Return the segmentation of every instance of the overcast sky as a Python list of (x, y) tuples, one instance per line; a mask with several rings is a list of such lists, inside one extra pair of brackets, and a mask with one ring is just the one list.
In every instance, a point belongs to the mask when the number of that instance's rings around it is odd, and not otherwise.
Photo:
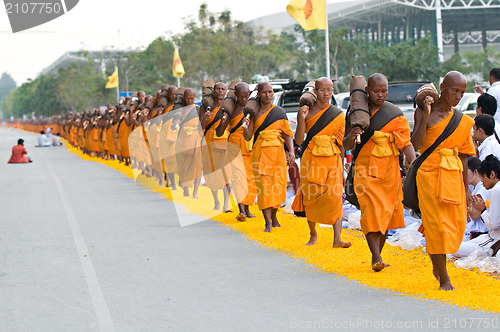
[(222, 0), (144, 0), (140, 1), (124, 0), (80, 0), (76, 7), (64, 15), (52, 21), (26, 31), (13, 34), (5, 9), (0, 12), (0, 43), (2, 49), (0, 53), (0, 73), (7, 72), (12, 75), (19, 86), (29, 78), (35, 79), (39, 72), (50, 65), (67, 51), (112, 49), (142, 49), (159, 36), (167, 36), (181, 32), (183, 28), (183, 17), (196, 16), (200, 5), (206, 1), (209, 10), (217, 12), (228, 9), (232, 12), (233, 19), (244, 21), (279, 12), (285, 11), (289, 0), (252, 0), (248, 1)]

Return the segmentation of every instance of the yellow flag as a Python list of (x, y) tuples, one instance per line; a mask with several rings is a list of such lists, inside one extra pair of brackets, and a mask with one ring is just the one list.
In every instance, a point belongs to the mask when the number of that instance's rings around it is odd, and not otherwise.
[(327, 25), (326, 18), (326, 0), (293, 0), (287, 5), (286, 9), (289, 15), (296, 20), (298, 24), (302, 26), (305, 31), (317, 29), (325, 30)]
[(176, 77), (183, 77), (185, 73), (185, 72), (181, 59), (179, 55), (178, 48), (176, 47), (174, 52), (173, 63), (173, 76)]
[(119, 86), (118, 69), (116, 65), (115, 66), (115, 70), (112, 75), (108, 77), (108, 81), (105, 87), (106, 88), (115, 88)]

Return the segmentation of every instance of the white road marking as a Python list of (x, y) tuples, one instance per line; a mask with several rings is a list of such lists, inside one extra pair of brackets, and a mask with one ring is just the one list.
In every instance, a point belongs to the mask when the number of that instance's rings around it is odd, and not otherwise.
[(76, 217), (70, 204), (69, 200), (61, 183), (53, 168), (46, 158), (45, 161), (53, 177), (59, 193), (65, 211), (69, 222), (73, 237), (81, 264), (97, 318), (101, 331), (111, 332), (115, 331), (113, 321), (103, 294), (85, 241), (80, 228)]

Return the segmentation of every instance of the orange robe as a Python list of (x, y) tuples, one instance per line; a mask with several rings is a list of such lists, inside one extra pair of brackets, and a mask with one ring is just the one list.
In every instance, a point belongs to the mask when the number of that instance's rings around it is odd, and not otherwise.
[[(472, 156), (476, 153), (472, 140), (471, 129), (474, 124), (474, 120), (464, 115), (455, 131), (436, 148), (420, 167), (417, 173), (417, 187), (419, 203), (422, 216), (422, 225), (420, 229), (426, 238), (426, 251), (430, 254), (454, 254), (460, 246), (465, 231), (467, 210), (465, 189), (462, 176), (463, 166), (458, 154), (460, 153)], [(426, 136), (424, 144), (420, 150), (421, 154), (434, 143), (451, 119), (453, 111), (446, 118), (426, 130)]]
[[(251, 167), (254, 174), (257, 190), (258, 205), (260, 210), (268, 208), (279, 208), (286, 200), (287, 170), (287, 164), (282, 135), (286, 134), (293, 138), (293, 133), (287, 119), (282, 119), (276, 121), (260, 132), (252, 149), (250, 158), (251, 162)], [(254, 121), (254, 134), (274, 107), (273, 107)]]
[(99, 152), (99, 128), (95, 127), (89, 130), (90, 141), (89, 139), (90, 145), (89, 150), (95, 152)]
[[(333, 225), (342, 215), (343, 171), (341, 148), (345, 129), (345, 116), (342, 112), (330, 123), (313, 137), (309, 143), (301, 158), (300, 168), (300, 185), (292, 207), (293, 211), (305, 211), (307, 219), (312, 222)], [(306, 132), (309, 132), (313, 125), (318, 121), (321, 116), (330, 106), (317, 113), (306, 121)]]
[[(209, 130), (205, 132), (204, 140), (202, 144), (203, 174), (206, 183), (209, 188), (214, 191), (224, 188), (225, 185), (229, 183), (232, 175), (227, 150), (227, 140), (228, 134), (227, 129), (221, 137), (216, 135), (216, 129), (220, 123), (220, 119), (213, 124)], [(212, 111), (212, 117), (206, 121), (207, 126), (213, 121), (221, 108), (217, 108)]]
[[(399, 152), (397, 148), (403, 149), (411, 144), (409, 121), (402, 115), (392, 120), (379, 131), (374, 134), (362, 148), (355, 162), (354, 188), (360, 205), (361, 215), (360, 221), (362, 230), (365, 235), (370, 232), (380, 232), (384, 234), (388, 229), (404, 228), (404, 209), (402, 203), (403, 196), (402, 191), (402, 184), (399, 161)], [(378, 110), (371, 115), (373, 116)]]
[(84, 126), (77, 128), (77, 144), (80, 149), (84, 149), (85, 147), (85, 131), (83, 127)]
[(132, 130), (125, 122), (126, 121), (122, 119), (119, 124), (119, 128), (118, 133), (120, 142), (121, 152), (122, 157), (127, 158), (131, 157), (130, 156), (128, 138)]
[[(251, 145), (251, 141), (246, 141), (243, 134), (243, 127), (241, 126), (228, 137), (228, 155), (231, 167), (232, 175), (232, 182), (236, 198), (238, 202), (247, 205), (253, 205), (255, 202), (257, 192), (256, 191), (255, 181), (252, 169), (250, 163)], [(244, 116), (243, 112), (229, 121), (228, 130), (231, 131), (240, 121)]]
[(114, 156), (115, 154), (115, 150), (113, 138), (113, 127), (111, 126), (106, 129), (106, 137), (107, 149), (108, 153), (110, 156)]
[(162, 163), (159, 152), (159, 143), (161, 126), (162, 116), (160, 115), (151, 119), (149, 125), (148, 123), (144, 126), (145, 134), (149, 143), (149, 148), (151, 156), (151, 164), (154, 170), (159, 174), (163, 173)]
[[(202, 168), (201, 143), (202, 134), (198, 116), (195, 117), (183, 124), (179, 130), (179, 134), (175, 146), (178, 169), (178, 175), (183, 186), (190, 187), (194, 185), (194, 180), (202, 177)], [(183, 119), (190, 113), (188, 112), (183, 115)]]
[(118, 130), (118, 123), (112, 125), (112, 136), (115, 152), (115, 153), (117, 156), (121, 156), (121, 148), (119, 135)]
[[(179, 128), (172, 130), (171, 126), (173, 118), (163, 122), (163, 124), (158, 128), (159, 132), (159, 140), (158, 144), (159, 152), (160, 159), (163, 160), (163, 165), (165, 173), (177, 173), (178, 169), (177, 160), (175, 154), (175, 149), (178, 133), (179, 135)], [(164, 116), (173, 110), (173, 105), (166, 109)]]

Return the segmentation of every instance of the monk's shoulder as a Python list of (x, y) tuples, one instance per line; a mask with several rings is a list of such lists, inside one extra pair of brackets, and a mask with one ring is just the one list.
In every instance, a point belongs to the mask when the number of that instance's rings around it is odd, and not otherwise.
[(394, 116), (399, 115), (404, 115), (403, 111), (398, 107), (390, 102), (387, 101), (386, 100), (382, 106), (382, 108), (383, 110), (388, 113), (394, 114)]

